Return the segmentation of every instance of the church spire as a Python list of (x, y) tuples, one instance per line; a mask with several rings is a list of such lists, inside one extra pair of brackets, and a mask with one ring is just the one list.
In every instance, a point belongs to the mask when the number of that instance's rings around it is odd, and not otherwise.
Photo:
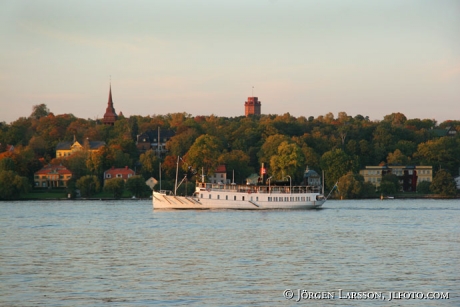
[(114, 108), (113, 104), (111, 86), (111, 82), (109, 88), (109, 93), (108, 102), (105, 114), (104, 113), (103, 123), (107, 125), (114, 125), (114, 123), (117, 119), (118, 117)]

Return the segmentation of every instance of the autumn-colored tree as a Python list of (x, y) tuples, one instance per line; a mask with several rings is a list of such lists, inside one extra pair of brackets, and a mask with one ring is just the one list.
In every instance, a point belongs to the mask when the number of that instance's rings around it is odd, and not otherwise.
[(360, 175), (349, 171), (348, 173), (340, 178), (337, 185), (338, 191), (341, 198), (346, 199), (358, 198), (362, 197), (363, 193), (364, 178)]
[(393, 153), (389, 153), (387, 157), (387, 162), (388, 164), (401, 165), (407, 165), (409, 161), (408, 157), (403, 154), (399, 149), (396, 149)]

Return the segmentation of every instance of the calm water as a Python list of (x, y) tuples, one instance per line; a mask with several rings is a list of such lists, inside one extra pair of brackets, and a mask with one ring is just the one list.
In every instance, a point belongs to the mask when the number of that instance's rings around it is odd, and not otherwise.
[[(460, 200), (374, 200), (370, 201), (329, 201), (321, 211), (153, 211), (149, 201), (123, 201), (0, 202), (0, 306), (146, 306), (150, 305), (235, 306), (292, 306), (300, 304), (318, 306), (353, 306), (367, 304), (382, 306), (460, 306)], [(402, 299), (389, 301), (389, 291), (408, 291), (425, 293), (433, 291), (449, 292), (449, 299), (439, 300)], [(339, 299), (339, 288), (344, 296), (353, 292), (381, 292), (384, 299), (364, 300)], [(306, 299), (296, 302), (298, 289), (309, 291), (310, 295), (315, 291), (334, 293), (334, 299)], [(295, 297), (291, 300), (284, 299), (282, 292), (291, 288)]]

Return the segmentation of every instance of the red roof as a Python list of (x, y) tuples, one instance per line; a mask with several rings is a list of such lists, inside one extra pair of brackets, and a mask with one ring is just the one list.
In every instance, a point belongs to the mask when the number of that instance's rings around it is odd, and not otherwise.
[(216, 168), (215, 173), (226, 173), (226, 166), (224, 165), (220, 165)]
[(72, 174), (65, 166), (59, 165), (53, 164), (55, 165), (49, 164), (40, 169), (39, 171), (35, 172), (35, 175), (44, 175), (54, 173), (52, 174), (68, 175), (72, 175)]
[(104, 172), (104, 178), (108, 178), (105, 176), (108, 174), (110, 174), (112, 178), (116, 176), (117, 174), (121, 174), (122, 175), (124, 179), (126, 179), (125, 176), (127, 177), (127, 175), (135, 175), (135, 173), (131, 168), (130, 170), (127, 166), (124, 168), (116, 168), (112, 167), (112, 168)]

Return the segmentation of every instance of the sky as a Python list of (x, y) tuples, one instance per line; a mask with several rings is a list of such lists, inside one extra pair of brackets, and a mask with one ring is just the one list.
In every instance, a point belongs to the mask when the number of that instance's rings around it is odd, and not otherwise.
[(110, 83), (115, 110), (126, 115), (161, 115), (185, 112), (192, 115), (211, 115), (233, 117), (244, 115), (244, 102), (251, 96), (259, 97), (262, 113), (310, 117), (345, 112), (350, 116), (362, 115), (374, 120), (382, 120), (384, 116), (398, 111), (408, 118), (434, 119), (439, 123), (448, 120), (460, 120), (460, 1), (456, 0), (301, 0), (235, 0), (227, 1), (197, 0), (129, 0), (124, 1), (104, 0), (1, 0), (0, 8), (0, 122), (10, 123), (21, 117), (29, 117), (34, 105), (45, 104), (55, 115), (69, 113), (84, 119), (102, 118), (106, 109)]

